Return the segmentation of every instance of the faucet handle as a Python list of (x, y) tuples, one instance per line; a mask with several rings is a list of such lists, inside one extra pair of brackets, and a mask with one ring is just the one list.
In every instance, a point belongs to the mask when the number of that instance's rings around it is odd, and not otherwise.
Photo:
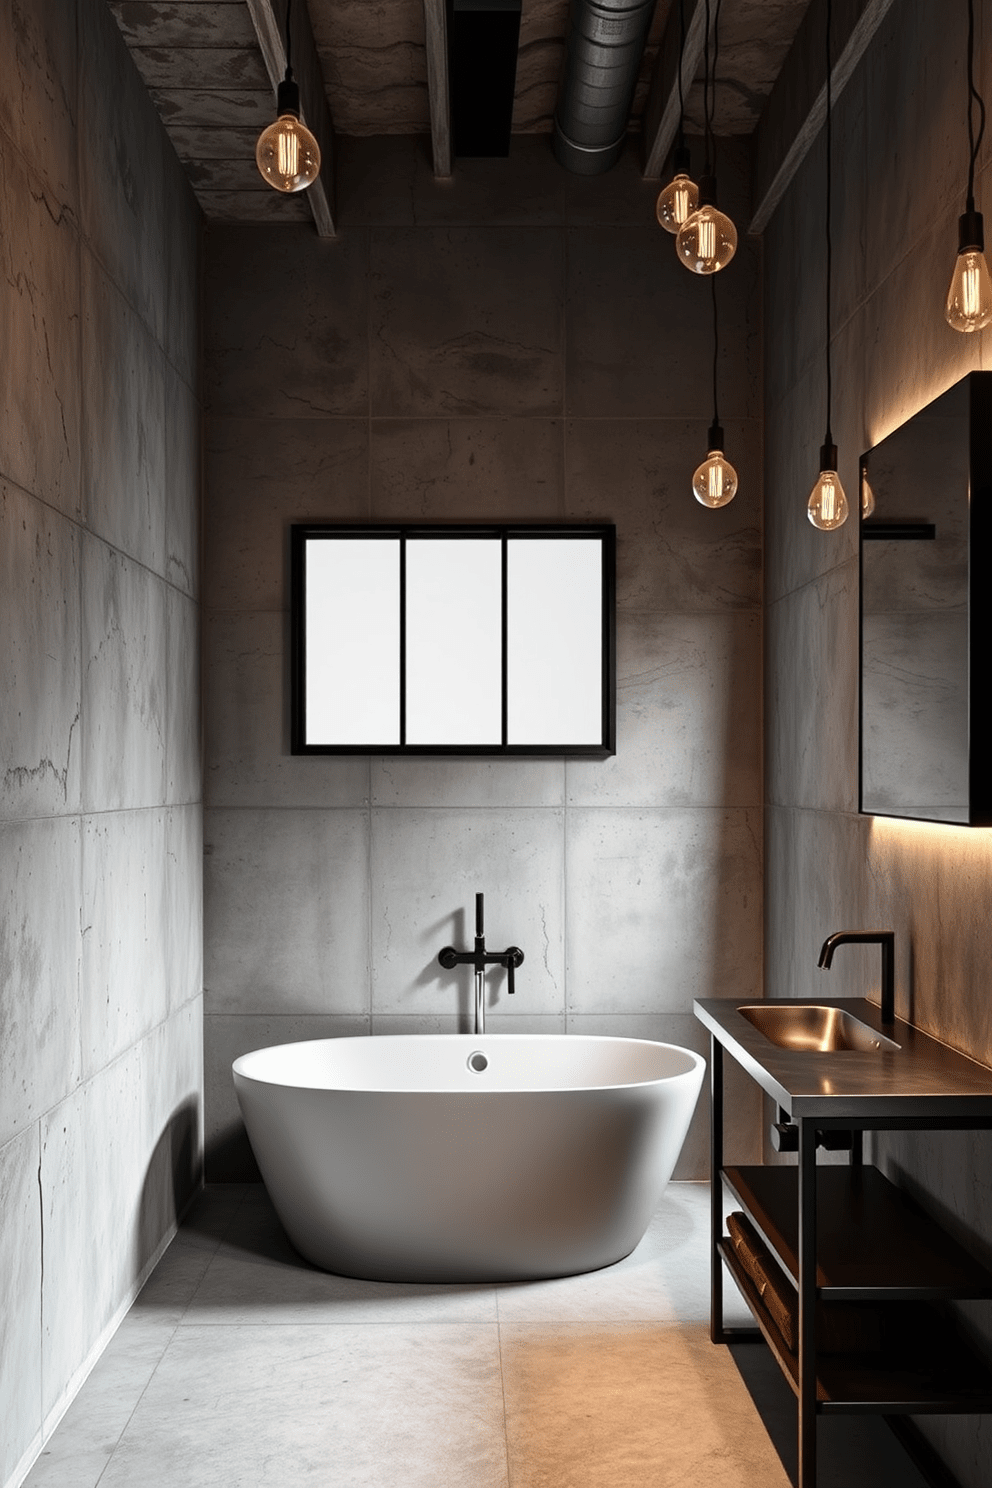
[(510, 946), (505, 953), (508, 976), (508, 994), (513, 995), (515, 991), (515, 969), (523, 963), (524, 953), (519, 947)]
[(438, 955), (438, 961), (444, 969), (452, 969), (458, 962), (458, 954), (454, 947), (448, 946), (442, 949)]

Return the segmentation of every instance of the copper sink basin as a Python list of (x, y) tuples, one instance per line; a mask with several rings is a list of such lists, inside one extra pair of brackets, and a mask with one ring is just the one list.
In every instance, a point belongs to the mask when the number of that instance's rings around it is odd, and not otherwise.
[(779, 1047), (799, 1052), (881, 1052), (902, 1047), (843, 1009), (825, 1005), (770, 1002), (739, 1006), (737, 1011), (772, 1043)]

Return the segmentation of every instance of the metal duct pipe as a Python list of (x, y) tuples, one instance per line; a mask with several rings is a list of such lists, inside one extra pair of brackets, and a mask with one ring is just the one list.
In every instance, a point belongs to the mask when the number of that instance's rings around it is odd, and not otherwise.
[(622, 151), (631, 104), (645, 44), (655, 8), (655, 0), (572, 0), (554, 127), (553, 148), (558, 162), (576, 174), (593, 175), (606, 171), (614, 164)]

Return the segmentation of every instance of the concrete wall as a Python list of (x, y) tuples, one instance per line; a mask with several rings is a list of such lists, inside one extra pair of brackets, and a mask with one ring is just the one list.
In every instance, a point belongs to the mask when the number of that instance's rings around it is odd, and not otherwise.
[(2, 0), (0, 10), (0, 956), (0, 1484), (20, 1479), (163, 1244), (197, 1177), (200, 1147), (201, 1017), (201, 798), (198, 701), (198, 211), (103, 0)]
[[(469, 972), (442, 973), (436, 951), (466, 939), (475, 890), (486, 891), (489, 944), (519, 944), (527, 954), (512, 1004), (494, 978), (487, 1025), (494, 1030), (638, 1034), (701, 1047), (690, 1004), (695, 995), (756, 996), (761, 986), (760, 246), (746, 241), (722, 279), (721, 413), (742, 489), (726, 509), (707, 512), (691, 497), (691, 472), (705, 456), (711, 401), (711, 286), (685, 272), (652, 215), (656, 189), (641, 182), (633, 153), (605, 178), (580, 181), (554, 165), (547, 139), (516, 138), (509, 161), (459, 161), (452, 183), (434, 183), (423, 140), (342, 140), (339, 241), (327, 244), (302, 227), (209, 230), (205, 288), (206, 493), (205, 498), (205, 1043), (208, 1176), (253, 1174), (231, 1087), (230, 1060), (268, 1042), (329, 1035), (467, 1029)], [(291, 757), (288, 738), (288, 524), (300, 521), (615, 521), (618, 528), (618, 755), (608, 762)], [(746, 149), (730, 144), (721, 160), (721, 199), (742, 219)], [(683, 1157), (683, 1177), (704, 1171), (705, 1121), (700, 1119)], [(758, 1132), (753, 1099), (741, 1092), (742, 1127)]]
[[(832, 535), (813, 530), (805, 514), (824, 426), (823, 229), (824, 142), (821, 136), (765, 235), (767, 795), (766, 991), (769, 996), (804, 995), (827, 988), (834, 995), (860, 995), (879, 981), (877, 950), (845, 947), (828, 976), (815, 970), (817, 950), (826, 933), (839, 928), (890, 926), (897, 932), (896, 1011), (986, 1064), (992, 1064), (992, 1023), (987, 985), (992, 954), (989, 906), (992, 832), (861, 817), (857, 813), (858, 566), (856, 520)], [(948, 328), (942, 310), (957, 246), (957, 215), (963, 210), (967, 162), (964, 6), (893, 6), (835, 113), (834, 429), (847, 496), (857, 495), (857, 457), (971, 369), (990, 366), (991, 334), (961, 335)], [(992, 1259), (992, 1143), (987, 1136), (949, 1135), (880, 1140), (882, 1161), (986, 1260)], [(918, 1418), (966, 1488), (987, 1483), (992, 1440), (989, 1418)], [(992, 95), (992, 4), (978, 3), (979, 87)], [(985, 1304), (963, 1308), (971, 1326), (992, 1342), (990, 1311)], [(979, 206), (992, 209), (986, 140), (977, 190)]]

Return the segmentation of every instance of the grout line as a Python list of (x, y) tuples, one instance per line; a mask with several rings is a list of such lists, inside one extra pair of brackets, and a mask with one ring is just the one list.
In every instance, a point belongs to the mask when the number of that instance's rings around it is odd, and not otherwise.
[(497, 1315), (496, 1328), (497, 1351), (499, 1364), (502, 1411), (503, 1441), (507, 1488), (512, 1488), (512, 1482), (513, 1476), (511, 1472), (507, 1414), (505, 1376), (503, 1364), (503, 1346), (502, 1333), (499, 1314), (499, 1302), (500, 1288), (496, 1287), (496, 1311)]
[(178, 1328), (178, 1324), (170, 1331), (157, 1360), (115, 1441), (113, 1447), (93, 1484), (93, 1488), (98, 1488), (113, 1460), (117, 1450), (154, 1379), (168, 1350), (175, 1338)]

